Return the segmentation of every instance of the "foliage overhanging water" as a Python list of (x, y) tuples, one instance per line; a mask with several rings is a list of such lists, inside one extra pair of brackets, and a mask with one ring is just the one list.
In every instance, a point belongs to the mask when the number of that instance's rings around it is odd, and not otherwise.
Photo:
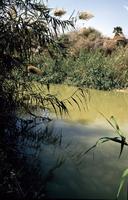
[[(117, 143), (110, 142), (100, 145), (95, 151), (84, 154), (100, 137), (109, 136), (107, 137), (115, 136), (114, 131), (100, 113), (101, 111), (108, 119), (113, 115), (116, 119), (122, 130), (127, 134), (127, 118), (128, 104), (127, 102), (128, 94), (114, 91), (109, 92), (90, 90), (85, 109), (80, 111), (74, 102), (73, 106), (69, 105), (68, 110), (69, 108), (70, 118), (66, 115), (62, 120), (56, 119), (50, 122), (50, 130), (54, 134), (62, 135), (61, 145), (48, 145), (42, 144), (41, 150), (39, 156), (39, 160), (41, 167), (42, 174), (50, 173), (50, 177), (47, 183), (46, 191), (48, 198), (61, 198), (106, 199), (115, 199), (119, 185), (121, 175), (124, 169), (126, 169), (128, 164), (127, 159), (127, 148), (123, 152), (122, 156), (119, 160), (118, 158), (120, 147)], [(61, 99), (68, 98), (76, 88), (63, 85), (52, 85), (49, 90), (53, 94), (57, 94)], [(120, 199), (126, 199), (126, 185), (120, 195)]]

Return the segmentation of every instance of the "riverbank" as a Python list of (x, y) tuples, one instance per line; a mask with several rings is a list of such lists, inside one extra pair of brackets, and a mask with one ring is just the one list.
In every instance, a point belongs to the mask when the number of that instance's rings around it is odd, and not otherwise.
[(113, 90), (116, 92), (124, 93), (128, 93), (128, 88), (124, 89), (119, 89)]
[(101, 52), (99, 50), (93, 51), (82, 50), (80, 51), (78, 56), (74, 58), (74, 57), (69, 55), (65, 58), (61, 56), (56, 59), (52, 59), (51, 57), (41, 55), (37, 57), (35, 57), (32, 61), (34, 65), (39, 67), (44, 72), (42, 77), (37, 77), (33, 76), (34, 79), (38, 79), (40, 81), (45, 84), (51, 83), (52, 84), (66, 84), (76, 86), (81, 86), (87, 88), (95, 89), (104, 90), (122, 89), (128, 87), (128, 61), (127, 56), (128, 48), (120, 48), (113, 52), (111, 56), (106, 56)]

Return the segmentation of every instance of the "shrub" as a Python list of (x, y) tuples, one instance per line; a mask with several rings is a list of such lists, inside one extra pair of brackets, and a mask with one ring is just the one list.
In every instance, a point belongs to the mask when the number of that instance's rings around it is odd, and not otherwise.
[[(123, 88), (128, 86), (128, 60), (127, 55), (128, 51), (128, 47), (119, 47), (113, 52), (112, 52), (111, 56), (106, 56), (101, 50), (103, 40), (100, 38), (95, 41), (95, 45), (99, 45), (99, 48), (93, 49), (90, 45), (94, 42), (87, 44), (88, 48), (84, 48), (85, 46), (84, 39), (83, 39), (81, 44), (82, 48), (80, 49), (78, 48), (79, 44), (80, 41), (76, 42), (76, 44), (75, 44), (77, 48), (73, 48), (73, 52), (74, 51), (77, 51), (77, 55), (76, 52), (75, 53), (75, 57), (70, 54), (65, 58), (62, 56), (56, 57), (56, 60), (46, 56), (43, 58), (43, 62), (47, 64), (47, 68), (45, 69), (45, 73), (41, 80), (42, 82), (47, 83), (65, 83), (74, 85), (81, 86), (103, 90), (110, 90), (116, 88)], [(35, 61), (42, 62), (42, 56), (37, 59), (35, 57)], [(42, 63), (39, 63), (39, 65), (43, 67)], [(86, 42), (90, 42), (87, 39)]]

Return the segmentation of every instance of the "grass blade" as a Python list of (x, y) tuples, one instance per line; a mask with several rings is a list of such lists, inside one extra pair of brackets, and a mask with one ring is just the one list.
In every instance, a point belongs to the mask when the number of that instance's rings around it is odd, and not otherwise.
[(119, 187), (117, 195), (117, 198), (119, 198), (119, 196), (124, 184), (128, 175), (128, 167), (123, 173)]

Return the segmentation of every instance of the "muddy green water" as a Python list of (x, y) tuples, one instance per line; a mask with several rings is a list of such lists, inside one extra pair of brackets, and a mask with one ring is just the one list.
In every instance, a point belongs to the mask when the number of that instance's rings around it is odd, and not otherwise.
[[(120, 124), (124, 126), (127, 122), (128, 116), (128, 93), (122, 92), (111, 91), (107, 91), (89, 90), (89, 93), (90, 99), (87, 94), (87, 105), (84, 104), (85, 110), (81, 107), (81, 111), (80, 112), (76, 104), (72, 101), (73, 107), (69, 104), (67, 103), (70, 116), (69, 120), (79, 122), (83, 124), (97, 124), (101, 125), (105, 121), (102, 116), (99, 112), (103, 113), (107, 118), (111, 117), (113, 115), (117, 120)], [(50, 89), (51, 93), (57, 95), (60, 99), (65, 99), (69, 97), (76, 91), (76, 87), (71, 87), (64, 85), (54, 85), (50, 87)], [(76, 96), (74, 96), (79, 103), (81, 105), (80, 101), (79, 100)]]
[[(50, 199), (54, 198), (81, 199), (116, 199), (117, 192), (121, 176), (123, 172), (128, 166), (128, 161), (127, 146), (124, 150), (120, 160), (118, 157), (120, 149), (120, 145), (118, 143), (110, 142), (100, 145), (95, 151), (91, 151), (84, 155), (84, 152), (96, 142), (101, 137), (105, 136), (112, 137), (116, 136), (114, 131), (105, 119), (99, 112), (103, 113), (108, 119), (113, 115), (117, 121), (126, 136), (128, 133), (128, 94), (126, 93), (112, 91), (108, 92), (94, 90), (90, 90), (90, 99), (87, 97), (87, 106), (84, 105), (87, 109), (79, 111), (79, 110), (74, 102), (73, 106), (68, 105), (70, 116), (70, 118), (65, 116), (62, 120), (53, 120), (50, 124), (51, 129), (54, 134), (62, 134), (62, 142), (60, 146), (48, 145), (42, 145), (42, 149), (39, 158), (42, 168), (42, 173), (46, 173), (56, 165), (58, 158), (64, 163), (58, 167), (53, 171), (52, 178), (47, 183), (47, 189), (46, 187), (47, 194)], [(77, 89), (73, 87), (63, 86), (58, 85), (56, 86), (51, 86), (49, 91), (53, 94), (56, 94), (63, 99), (67, 98)], [(121, 200), (127, 199), (127, 193), (126, 184), (125, 184), (119, 198)]]

